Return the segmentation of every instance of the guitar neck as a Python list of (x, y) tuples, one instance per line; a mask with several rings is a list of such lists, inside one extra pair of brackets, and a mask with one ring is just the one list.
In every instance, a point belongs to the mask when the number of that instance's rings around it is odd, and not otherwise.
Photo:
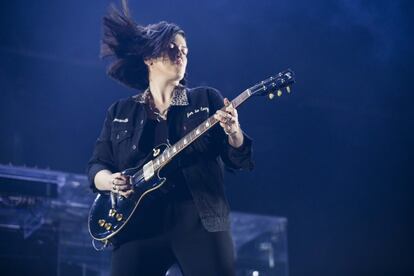
[[(191, 131), (173, 145), (167, 149), (153, 160), (154, 170), (157, 170), (164, 166), (174, 158), (174, 157), (211, 128), (219, 122), (215, 119), (213, 115), (203, 122), (193, 130)], [(244, 102), (252, 95), (251, 89), (247, 89), (239, 95), (234, 99), (232, 101), (233, 107), (236, 108), (240, 106)], [(224, 106), (222, 110), (225, 108)]]
[[(279, 97), (282, 94), (281, 89), (286, 87), (289, 94), (290, 92), (289, 85), (294, 82), (294, 73), (289, 69), (274, 76), (268, 78), (245, 90), (234, 99), (232, 101), (233, 108), (237, 108), (253, 95), (258, 95), (260, 96), (272, 94), (276, 89)], [(211, 128), (219, 122), (211, 115), (210, 117), (193, 130), (186, 135), (173, 145), (167, 148), (159, 155), (151, 161), (151, 168), (155, 171), (166, 165), (169, 162), (178, 154), (188, 146)], [(225, 110), (224, 106), (221, 110)]]

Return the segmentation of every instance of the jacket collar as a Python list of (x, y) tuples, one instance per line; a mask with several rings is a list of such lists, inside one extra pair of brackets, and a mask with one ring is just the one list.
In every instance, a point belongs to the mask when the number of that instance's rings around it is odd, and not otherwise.
[[(189, 105), (187, 94), (187, 90), (184, 86), (180, 85), (177, 85), (173, 91), (173, 95), (171, 101), (171, 106), (184, 106)], [(149, 88), (147, 88), (144, 92), (134, 96), (132, 97), (139, 103), (144, 104), (148, 103), (149, 98), (151, 95)]]

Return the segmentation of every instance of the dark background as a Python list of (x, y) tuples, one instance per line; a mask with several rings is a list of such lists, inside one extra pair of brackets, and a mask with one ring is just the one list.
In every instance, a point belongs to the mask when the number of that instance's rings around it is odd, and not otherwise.
[[(412, 88), (413, 54), (410, 34), (411, 18), (409, 1), (355, 1), (219, 0), (201, 1), (166, 0), (162, 1), (130, 1), (134, 17), (139, 23), (146, 24), (164, 20), (176, 22), (186, 31), (190, 51), (188, 67), (190, 86), (209, 85), (218, 88), (225, 96), (232, 98), (251, 85), (286, 68), (296, 71), (297, 81), (292, 94), (270, 101), (263, 98), (256, 98), (242, 106), (239, 112), (243, 129), (254, 139), (256, 167), (253, 172), (227, 177), (229, 199), (234, 210), (288, 217), (290, 275), (414, 275), (413, 241), (414, 119)], [(117, 84), (105, 75), (105, 62), (98, 59), (101, 30), (101, 19), (108, 7), (109, 1), (16, 0), (1, 2), (0, 10), (0, 163), (82, 173), (102, 124), (107, 107), (116, 99), (137, 93)]]

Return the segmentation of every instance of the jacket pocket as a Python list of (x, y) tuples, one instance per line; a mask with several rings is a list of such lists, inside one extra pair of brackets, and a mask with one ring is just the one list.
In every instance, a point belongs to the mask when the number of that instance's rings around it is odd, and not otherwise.
[(126, 139), (130, 138), (132, 135), (133, 134), (132, 129), (128, 128), (124, 128), (122, 129), (113, 129), (111, 133), (111, 141), (115, 144), (116, 144), (120, 143)]
[(118, 169), (123, 170), (127, 164), (130, 157), (133, 133), (133, 129), (123, 127), (118, 129), (112, 129), (111, 137), (113, 156)]

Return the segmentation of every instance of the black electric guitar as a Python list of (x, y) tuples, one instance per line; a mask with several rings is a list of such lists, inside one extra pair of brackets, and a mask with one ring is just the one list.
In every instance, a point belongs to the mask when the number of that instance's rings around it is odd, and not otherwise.
[[(128, 177), (133, 190), (129, 197), (124, 197), (112, 192), (107, 192), (99, 193), (93, 203), (90, 211), (88, 223), (90, 234), (95, 241), (101, 241), (105, 247), (122, 229), (128, 222), (132, 215), (145, 198), (162, 187), (167, 178), (160, 177), (160, 170), (168, 163), (179, 153), (204, 133), (219, 122), (212, 116), (186, 135), (173, 145), (160, 145), (153, 149), (153, 154), (149, 155), (142, 166), (125, 170), (121, 173)], [(236, 108), (252, 96), (267, 96), (271, 99), (276, 96), (280, 97), (285, 89), (290, 94), (290, 85), (295, 82), (294, 73), (290, 70), (286, 70), (255, 85), (245, 90), (232, 101), (233, 106)]]

